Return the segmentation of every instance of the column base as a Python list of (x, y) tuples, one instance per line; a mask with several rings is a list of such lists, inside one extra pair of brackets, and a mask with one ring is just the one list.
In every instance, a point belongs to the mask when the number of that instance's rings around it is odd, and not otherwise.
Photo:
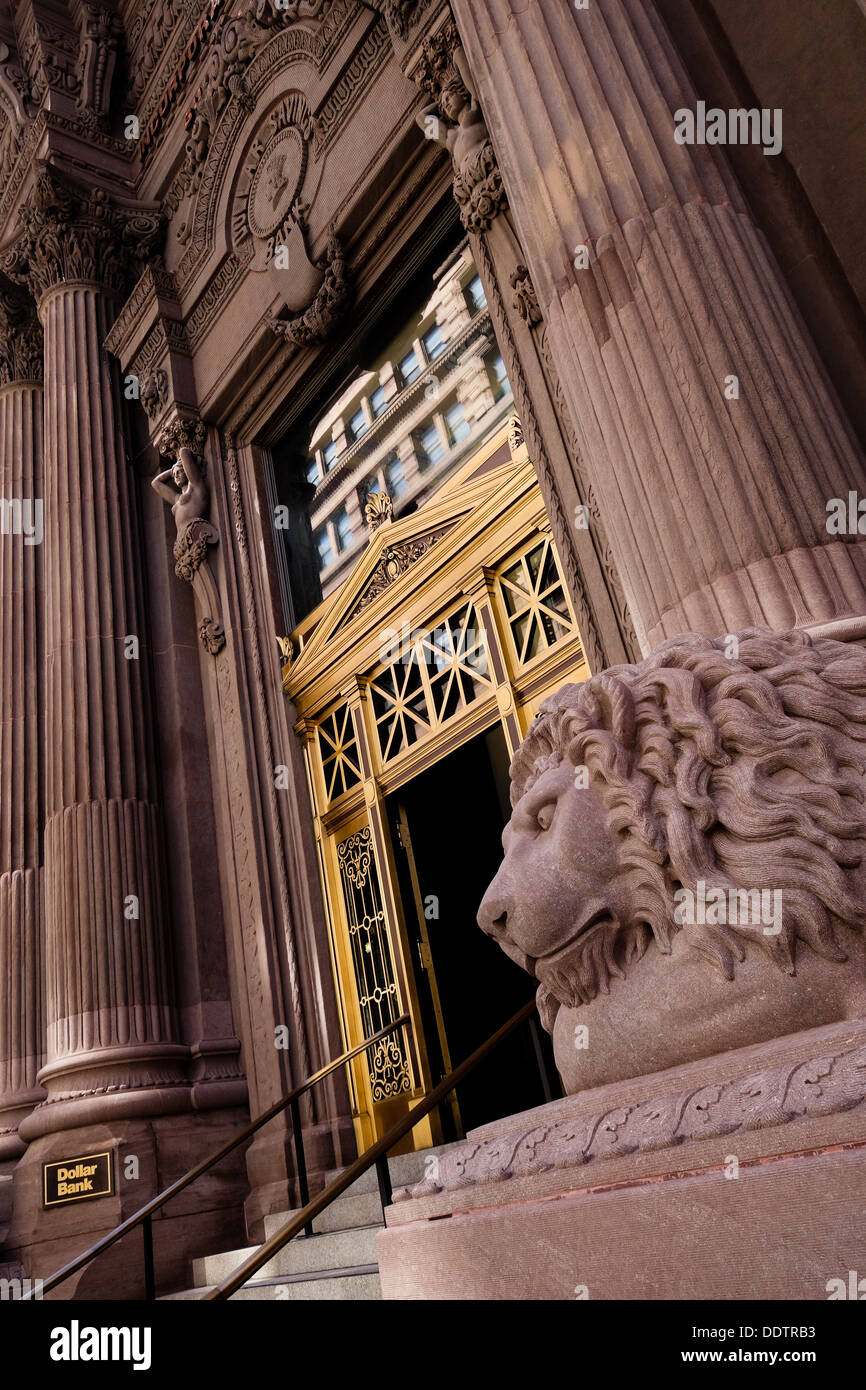
[[(29, 1277), (44, 1279), (87, 1248), (244, 1127), (249, 1117), (241, 1108), (208, 1113), (162, 1116), (146, 1121), (115, 1117), (101, 1124), (87, 1125), (34, 1139), (14, 1171), (12, 1222), (4, 1248), (4, 1259), (20, 1261)], [(244, 1244), (243, 1203), (248, 1190), (243, 1149), (239, 1149), (173, 1199), (152, 1221), (158, 1295), (191, 1286), (191, 1259)], [(64, 1300), (138, 1300), (144, 1297), (143, 1236), (135, 1231), (45, 1298)], [(114, 1150), (116, 1195), (44, 1209), (42, 1202), (42, 1164), (106, 1150)]]

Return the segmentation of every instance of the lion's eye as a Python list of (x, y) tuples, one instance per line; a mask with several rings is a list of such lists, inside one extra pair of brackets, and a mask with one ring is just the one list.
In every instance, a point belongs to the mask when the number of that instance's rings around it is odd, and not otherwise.
[(549, 828), (554, 816), (555, 806), (553, 803), (548, 803), (539, 809), (536, 816), (537, 822), (541, 830), (545, 831)]

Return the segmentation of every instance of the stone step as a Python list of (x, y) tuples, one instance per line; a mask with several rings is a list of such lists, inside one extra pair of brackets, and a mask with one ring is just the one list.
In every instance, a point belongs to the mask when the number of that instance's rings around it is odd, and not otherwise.
[[(282, 1276), (325, 1272), (360, 1266), (376, 1265), (375, 1237), (380, 1228), (379, 1224), (306, 1237), (300, 1235), (290, 1242), (259, 1270), (256, 1277), (261, 1281)], [(230, 1275), (259, 1248), (255, 1246), (204, 1257), (193, 1261), (193, 1278), (196, 1286), (213, 1286)]]
[[(390, 1157), (389, 1165), (392, 1187), (411, 1185), (421, 1180), (429, 1169), (429, 1160), (458, 1145), (446, 1144), (422, 1150)], [(347, 1189), (347, 1193), (355, 1195), (378, 1192), (378, 1183), (375, 1165), (363, 1174)], [(327, 1183), (331, 1182), (344, 1170), (336, 1169), (327, 1173)]]
[[(251, 1281), (232, 1296), (232, 1300), (249, 1301), (377, 1301), (381, 1299), (381, 1286), (376, 1266), (362, 1266), (357, 1268), (330, 1272), (313, 1276)], [(197, 1301), (209, 1291), (205, 1286), (166, 1296), (163, 1301)]]
[[(325, 1233), (365, 1226), (384, 1224), (381, 1202), (378, 1191), (358, 1194), (351, 1190), (335, 1200), (313, 1223), (315, 1233)], [(287, 1224), (293, 1213), (285, 1212), (266, 1216), (264, 1222), (265, 1239), (268, 1239)]]

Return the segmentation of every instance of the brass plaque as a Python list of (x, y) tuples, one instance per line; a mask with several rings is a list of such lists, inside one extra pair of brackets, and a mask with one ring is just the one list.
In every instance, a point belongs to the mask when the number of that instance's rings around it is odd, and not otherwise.
[(112, 1195), (114, 1191), (113, 1151), (107, 1151), (43, 1164), (43, 1208)]

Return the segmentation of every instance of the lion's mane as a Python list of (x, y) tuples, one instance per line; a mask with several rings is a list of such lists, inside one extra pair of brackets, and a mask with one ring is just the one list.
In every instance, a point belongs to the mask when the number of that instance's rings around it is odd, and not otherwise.
[[(797, 631), (747, 629), (733, 639), (687, 634), (667, 641), (640, 663), (612, 667), (580, 685), (566, 685), (543, 704), (511, 766), (513, 805), (547, 769), (565, 760), (588, 771), (589, 783), (605, 801), (610, 833), (620, 837), (623, 869), (634, 911), (666, 953), (677, 930), (730, 979), (747, 941), (761, 944), (784, 970), (794, 974), (796, 941), (804, 941), (826, 959), (846, 960), (842, 927), (866, 927), (866, 909), (853, 894), (846, 875), (860, 864), (866, 841), (866, 650)], [(674, 925), (674, 892), (680, 886), (694, 892), (700, 879), (711, 889), (782, 889), (782, 929), (776, 936), (745, 925)]]

